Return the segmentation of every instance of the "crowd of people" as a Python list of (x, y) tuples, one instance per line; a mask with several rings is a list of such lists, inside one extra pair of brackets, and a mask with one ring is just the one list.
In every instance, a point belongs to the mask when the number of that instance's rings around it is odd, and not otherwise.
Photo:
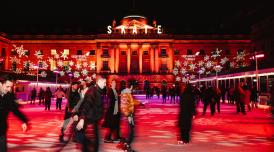
[[(80, 143), (84, 152), (99, 151), (99, 139), (100, 141), (99, 128), (105, 128), (104, 143), (117, 143), (116, 147), (125, 151), (132, 152), (134, 151), (131, 145), (134, 140), (135, 132), (135, 110), (136, 106), (145, 106), (132, 96), (133, 86), (124, 89), (120, 92), (117, 91), (115, 79), (111, 81), (111, 86), (106, 88), (106, 78), (99, 77), (94, 85), (90, 85), (84, 80), (71, 83), (70, 87), (66, 93), (60, 88), (53, 94), (48, 87), (45, 92), (40, 88), (39, 95), (39, 104), (45, 104), (45, 110), (50, 110), (51, 99), (54, 95), (57, 99), (56, 104), (56, 108), (61, 110), (62, 100), (63, 97), (67, 98), (67, 102), (65, 108), (64, 120), (60, 130), (59, 142), (67, 144), (69, 140)], [(210, 113), (213, 117), (216, 111), (221, 114), (221, 100), (224, 104), (227, 94), (228, 103), (236, 104), (236, 113), (241, 113), (246, 116), (246, 108), (250, 110), (257, 107), (258, 91), (253, 87), (249, 88), (244, 82), (240, 82), (235, 88), (226, 89), (213, 86), (201, 87), (188, 84), (179, 89), (175, 87), (168, 89), (169, 94), (172, 94), (171, 101), (175, 101), (175, 96), (179, 96), (179, 102), (178, 127), (179, 129), (178, 144), (188, 144), (190, 141), (190, 135), (193, 119), (198, 113), (196, 109), (201, 100), (203, 104), (203, 111), (202, 115), (206, 114), (207, 107), (210, 106)], [(9, 112), (13, 112), (23, 123), (22, 126), (24, 132), (28, 129), (28, 120), (24, 114), (20, 111), (14, 94), (12, 90), (14, 81), (9, 76), (2, 76), (0, 79), (0, 134), (0, 151), (7, 152), (7, 117)], [(166, 103), (167, 89), (165, 86), (160, 89), (154, 89), (162, 93), (163, 103)], [(127, 135), (122, 135), (121, 126), (121, 120), (125, 120), (127, 126)], [(31, 90), (31, 104), (34, 104), (36, 89)], [(104, 108), (103, 93), (106, 89), (107, 103), (106, 109)], [(273, 99), (274, 84), (271, 89), (272, 97), (272, 106), (274, 106)], [(273, 108), (271, 113), (274, 115)], [(125, 116), (125, 119), (120, 118)]]

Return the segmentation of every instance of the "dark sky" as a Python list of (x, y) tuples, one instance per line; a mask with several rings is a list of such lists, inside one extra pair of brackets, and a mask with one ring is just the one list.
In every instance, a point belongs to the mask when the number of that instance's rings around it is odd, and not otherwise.
[(112, 20), (120, 21), (121, 18), (127, 15), (132, 14), (142, 15), (148, 18), (150, 25), (153, 19), (154, 19), (165, 28), (166, 33), (181, 34), (245, 34), (250, 32), (250, 26), (268, 16), (273, 15), (274, 5), (271, 5), (271, 1), (255, 0), (257, 1), (237, 0), (221, 0), (217, 1), (213, 0), (167, 0), (118, 0), (114, 1), (98, 0), (96, 1), (92, 0), (86, 1), (80, 0), (68, 1), (57, 0), (53, 1), (47, 0), (41, 0), (31, 1), (27, 0), (23, 1), (8, 0), (7, 2), (1, 3), (1, 8), (0, 31), (10, 34), (91, 34), (106, 33), (106, 26), (111, 24)]

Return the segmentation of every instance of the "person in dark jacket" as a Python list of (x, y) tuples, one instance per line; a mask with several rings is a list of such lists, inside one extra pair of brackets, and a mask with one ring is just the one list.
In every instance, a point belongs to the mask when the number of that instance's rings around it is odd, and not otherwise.
[(102, 92), (106, 85), (106, 79), (104, 78), (98, 78), (96, 82), (97, 86), (91, 86), (87, 91), (84, 97), (83, 102), (79, 110), (79, 117), (80, 119), (76, 127), (79, 130), (83, 129), (85, 133), (87, 129), (90, 125), (93, 125), (93, 133), (94, 135), (90, 137), (85, 136), (84, 139), (82, 149), (85, 152), (90, 152), (92, 151), (97, 152), (99, 149), (99, 138), (98, 125), (99, 121), (101, 118), (103, 113), (103, 109)]
[[(108, 143), (112, 143), (114, 141), (119, 141), (120, 139), (120, 113), (119, 106), (120, 108), (119, 97), (116, 88), (116, 81), (114, 80), (112, 80), (111, 87), (108, 92), (109, 104), (109, 106), (106, 113), (103, 125), (102, 126), (108, 129), (104, 139), (104, 142)], [(113, 139), (111, 138), (112, 134), (114, 138)]]
[(45, 110), (48, 110), (46, 109), (50, 110), (51, 102), (52, 93), (49, 87), (47, 87), (44, 95), (45, 101)]
[(13, 84), (13, 80), (9, 76), (3, 75), (5, 76), (0, 77), (0, 151), (2, 152), (6, 152), (7, 150), (7, 130), (8, 126), (7, 121), (9, 112), (13, 112), (14, 115), (20, 119), (23, 123), (22, 125), (23, 131), (24, 133), (27, 129), (27, 123), (28, 121), (25, 115), (19, 110), (18, 105), (16, 102), (16, 98), (14, 94), (15, 93), (12, 93)]
[(35, 88), (33, 88), (31, 92), (31, 97), (30, 104), (35, 104), (36, 95), (37, 93)]
[[(61, 130), (61, 135), (59, 136), (59, 140), (60, 142), (64, 142), (64, 133), (70, 120), (72, 119), (75, 114), (74, 110), (73, 110), (77, 104), (80, 100), (80, 93), (78, 91), (78, 84), (80, 83), (76, 82), (72, 82), (71, 85), (71, 86), (68, 96), (68, 101), (65, 109), (65, 113), (64, 120)], [(77, 121), (76, 117), (75, 120), (76, 121)], [(72, 128), (71, 132), (73, 130)], [(72, 134), (72, 133), (73, 132), (69, 133)], [(75, 125), (74, 126), (75, 128)]]
[(40, 88), (39, 94), (38, 98), (39, 96), (39, 106), (42, 102), (43, 105), (45, 101), (44, 100), (44, 94), (45, 92), (43, 88)]
[(201, 115), (205, 115), (206, 113), (207, 106), (210, 105), (211, 115), (213, 116), (215, 113), (215, 103), (216, 105), (215, 99), (215, 95), (216, 97), (214, 90), (212, 86), (210, 86), (205, 90), (204, 95), (204, 103), (203, 114)]
[(192, 120), (195, 113), (195, 99), (194, 95), (192, 91), (193, 90), (191, 85), (189, 84), (187, 84), (187, 85), (184, 92), (182, 94), (180, 98), (180, 106), (179, 119), (178, 123), (180, 131), (180, 139), (178, 140), (178, 144), (182, 144), (181, 143), (185, 144), (189, 143), (190, 139), (190, 133), (192, 125)]

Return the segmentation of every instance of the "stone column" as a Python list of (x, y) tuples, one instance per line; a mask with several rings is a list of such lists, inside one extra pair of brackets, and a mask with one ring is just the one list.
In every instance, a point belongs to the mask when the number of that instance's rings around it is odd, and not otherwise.
[(139, 49), (138, 54), (139, 52), (139, 72), (141, 75), (142, 71), (142, 61), (143, 63), (142, 59), (143, 51), (142, 49)]
[(130, 69), (131, 57), (131, 50), (130, 43), (127, 48), (127, 69), (128, 73), (130, 73)]

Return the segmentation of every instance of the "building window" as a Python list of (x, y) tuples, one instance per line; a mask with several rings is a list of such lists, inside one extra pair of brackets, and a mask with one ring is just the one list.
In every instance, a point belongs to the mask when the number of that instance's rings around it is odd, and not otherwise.
[(77, 55), (82, 55), (82, 50), (77, 50)]
[(132, 51), (132, 55), (137, 55), (137, 51)]
[(206, 54), (204, 49), (200, 49), (200, 51), (199, 55), (205, 55)]
[(164, 47), (162, 50), (161, 48), (160, 57), (168, 57), (167, 54), (166, 49)]
[(108, 49), (103, 49), (103, 55), (108, 55)]
[(90, 50), (90, 55), (95, 55), (95, 50)]
[(121, 55), (126, 55), (126, 51), (121, 51)]
[(103, 49), (103, 53), (102, 53), (101, 57), (105, 57), (106, 58), (110, 57), (108, 53), (108, 49)]
[(1, 57), (5, 57), (6, 55), (6, 49), (4, 48), (2, 48), (1, 55)]
[(174, 55), (179, 55), (179, 50), (175, 49), (177, 50), (174, 50)]
[(161, 49), (161, 55), (166, 55), (166, 49)]
[(193, 54), (191, 49), (187, 49), (187, 55), (193, 55)]
[(108, 63), (108, 61), (103, 61), (103, 70), (109, 70)]
[(143, 55), (148, 55), (148, 51), (143, 51)]

